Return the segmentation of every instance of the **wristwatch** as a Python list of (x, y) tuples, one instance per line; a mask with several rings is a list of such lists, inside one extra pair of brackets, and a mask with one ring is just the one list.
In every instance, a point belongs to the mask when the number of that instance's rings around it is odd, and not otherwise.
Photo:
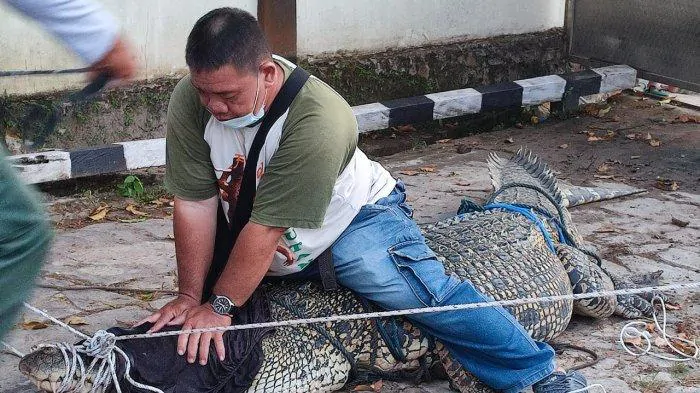
[(220, 315), (225, 315), (234, 318), (237, 316), (239, 309), (232, 300), (227, 297), (227, 296), (212, 294), (208, 302), (212, 307), (214, 312)]

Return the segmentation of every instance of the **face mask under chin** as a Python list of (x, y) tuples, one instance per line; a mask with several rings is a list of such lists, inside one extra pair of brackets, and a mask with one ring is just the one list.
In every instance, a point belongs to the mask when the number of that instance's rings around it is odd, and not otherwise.
[(267, 89), (265, 89), (265, 94), (263, 98), (263, 103), (258, 113), (254, 113), (255, 108), (257, 105), (259, 94), (259, 77), (256, 84), (256, 94), (251, 112), (243, 116), (222, 121), (218, 121), (229, 128), (238, 128), (247, 127), (256, 123), (264, 117), (265, 113), (264, 106), (265, 106), (264, 101), (266, 98)]

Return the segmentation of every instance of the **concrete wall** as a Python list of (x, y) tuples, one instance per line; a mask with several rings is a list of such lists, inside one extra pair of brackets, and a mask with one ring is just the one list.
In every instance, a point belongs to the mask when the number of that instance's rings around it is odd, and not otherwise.
[[(542, 31), (563, 25), (565, 0), (352, 0), (297, 0), (298, 50), (300, 58), (342, 51), (374, 52), (477, 38)], [(141, 77), (146, 78), (164, 76), (184, 68), (184, 48), (187, 35), (196, 19), (210, 9), (224, 5), (240, 7), (256, 15), (258, 0), (96, 0), (101, 2), (119, 18), (125, 31), (137, 48), (143, 69)], [(0, 69), (60, 69), (80, 66), (78, 60), (39, 27), (11, 11), (0, 3)], [(83, 76), (35, 77), (0, 78), (0, 93), (23, 94), (79, 87)]]
[[(123, 29), (138, 51), (140, 63), (143, 67), (142, 77), (147, 78), (167, 75), (184, 67), (184, 50), (187, 36), (194, 22), (207, 11), (220, 6), (232, 6), (242, 8), (256, 15), (257, 9), (257, 0), (208, 0), (202, 1), (176, 0), (97, 0), (112, 12), (119, 20)], [(80, 61), (75, 57), (50, 35), (46, 33), (36, 24), (20, 15), (0, 1), (0, 70), (33, 69), (59, 69), (81, 67)], [(0, 78), (0, 93), (16, 94), (32, 93), (80, 86), (84, 76)]]
[(342, 50), (355, 51), (381, 51), (386, 49), (440, 43), (457, 39), (482, 38), (500, 35), (535, 32), (563, 26), (565, 6), (565, 0), (383, 0), (356, 0), (350, 1), (304, 0), (297, 3), (298, 51), (300, 55), (311, 55)]

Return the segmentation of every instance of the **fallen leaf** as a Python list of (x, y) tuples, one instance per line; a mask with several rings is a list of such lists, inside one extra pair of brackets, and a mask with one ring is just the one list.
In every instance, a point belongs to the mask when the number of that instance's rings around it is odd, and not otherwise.
[(660, 348), (666, 347), (669, 345), (663, 337), (656, 337), (654, 341), (654, 345)]
[(396, 130), (402, 132), (416, 132), (416, 129), (411, 125), (403, 125), (398, 127), (397, 126)]
[(358, 385), (352, 390), (355, 391), (366, 391), (378, 393), (380, 392), (383, 386), (383, 382), (382, 380), (378, 380), (369, 385), (364, 384), (362, 385)]
[(659, 147), (661, 145), (661, 141), (653, 139), (654, 140), (650, 140), (649, 143), (652, 147)]
[(38, 330), (47, 328), (48, 326), (46, 323), (38, 321), (29, 321), (28, 322), (24, 322), (21, 326), (23, 330)]
[(651, 322), (647, 322), (645, 328), (649, 333), (654, 333), (656, 329), (655, 323)]
[(682, 307), (679, 305), (672, 304), (668, 303), (665, 303), (667, 310), (680, 310)]
[(600, 141), (604, 139), (597, 136), (589, 136), (587, 139), (588, 142)]
[(147, 293), (145, 293), (138, 295), (139, 299), (143, 301), (150, 301), (154, 299), (155, 295), (155, 293), (151, 292)]
[(98, 221), (104, 219), (109, 210), (109, 205), (105, 204), (106, 203), (101, 203), (101, 205), (94, 210), (89, 214), (89, 218), (95, 221)]
[(136, 208), (133, 204), (129, 204), (125, 209), (127, 211), (137, 216), (148, 216), (148, 214), (140, 211), (136, 209)]
[(443, 139), (437, 140), (437, 143), (444, 144), (444, 143), (448, 143), (452, 141), (452, 139), (448, 138), (447, 139)]
[(472, 184), (470, 183), (458, 182), (456, 183), (455, 184), (455, 185), (462, 186), (469, 186)]
[(670, 97), (663, 99), (659, 101), (659, 104), (667, 104), (671, 103), (672, 100), (671, 97)]
[(601, 228), (593, 231), (596, 233), (615, 233), (619, 232), (619, 229), (616, 228), (611, 226), (605, 226)]
[(677, 182), (669, 179), (665, 179), (659, 178), (656, 183), (656, 187), (663, 190), (668, 191), (675, 191), (679, 189), (679, 186)]
[(562, 144), (558, 146), (559, 148), (564, 149), (568, 148), (568, 144)]
[(637, 346), (640, 346), (642, 341), (642, 338), (640, 337), (628, 337), (623, 340), (625, 343)]
[(629, 158), (633, 159), (638, 159), (642, 156), (636, 155), (634, 155)]
[(681, 227), (685, 227), (689, 225), (689, 221), (686, 221), (678, 219), (674, 217), (672, 217), (671, 223), (674, 225)]
[(602, 117), (606, 114), (610, 112), (611, 108), (609, 105), (608, 107), (607, 107), (603, 109), (598, 110), (597, 115), (598, 117)]
[(684, 114), (679, 116), (671, 122), (675, 123), (686, 123), (688, 122), (690, 118), (688, 115)]
[(503, 141), (506, 143), (514, 143), (514, 141), (512, 137), (509, 137)]
[(700, 123), (700, 116), (690, 116), (686, 114), (682, 114), (672, 121), (674, 123), (689, 123), (687, 122), (694, 123)]
[(435, 167), (421, 167), (418, 169), (422, 172), (431, 172), (429, 173), (435, 172)]
[(77, 316), (71, 316), (64, 319), (63, 322), (69, 325), (75, 326), (84, 325), (88, 325), (88, 323), (84, 318)]
[(593, 175), (594, 178), (601, 179), (613, 179), (614, 177), (614, 175)]
[(644, 137), (645, 140), (652, 140), (652, 137), (650, 133), (647, 133)]
[(419, 174), (419, 172), (414, 170), (402, 170), (404, 171), (399, 171), (399, 173), (408, 176), (414, 176), (418, 174)]
[(597, 168), (597, 172), (603, 173), (608, 172), (611, 168), (611, 166), (606, 163), (604, 163)]

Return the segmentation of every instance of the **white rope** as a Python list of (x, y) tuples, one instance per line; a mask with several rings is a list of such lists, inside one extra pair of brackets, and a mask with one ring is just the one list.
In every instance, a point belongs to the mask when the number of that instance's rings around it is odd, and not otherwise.
[[(67, 343), (47, 344), (41, 345), (36, 348), (51, 347), (59, 349), (64, 359), (65, 372), (59, 385), (54, 388), (54, 393), (64, 393), (84, 390), (88, 374), (92, 374), (92, 387), (89, 392), (105, 391), (113, 382), (117, 393), (121, 393), (116, 370), (116, 354), (121, 355), (125, 362), (125, 379), (133, 386), (156, 393), (163, 393), (162, 390), (134, 381), (130, 376), (130, 361), (128, 357), (120, 348), (116, 347), (115, 335), (103, 330), (98, 330), (94, 336), (77, 345)], [(86, 368), (80, 353), (92, 358), (91, 364)]]
[[(624, 350), (631, 355), (636, 356), (648, 355), (662, 359), (677, 362), (683, 362), (695, 359), (700, 359), (700, 349), (697, 344), (693, 341), (674, 336), (668, 335), (666, 331), (666, 325), (667, 321), (666, 312), (666, 307), (663, 298), (657, 295), (652, 298), (652, 307), (655, 301), (659, 301), (661, 305), (662, 319), (662, 324), (658, 321), (656, 309), (654, 309), (653, 318), (655, 324), (655, 328), (660, 331), (666, 345), (680, 356), (668, 356), (651, 352), (652, 346), (652, 338), (650, 334), (646, 329), (646, 323), (638, 321), (630, 322), (623, 327), (620, 333), (620, 342)], [(694, 348), (695, 350), (693, 355), (689, 355), (677, 348), (671, 340), (671, 339), (683, 342)], [(644, 349), (635, 344), (631, 345), (641, 351), (632, 351), (625, 340), (639, 338), (643, 339), (646, 345)], [(641, 330), (637, 328), (641, 326)]]
[[(116, 345), (116, 335), (102, 330), (97, 331), (94, 336), (90, 337), (55, 318), (46, 312), (23, 302), (25, 307), (38, 314), (65, 328), (85, 340), (82, 344), (77, 345), (62, 343), (41, 345), (38, 347), (55, 347), (62, 352), (66, 368), (66, 375), (55, 393), (60, 393), (73, 391), (77, 388), (82, 388), (85, 381), (85, 376), (97, 367), (91, 392), (96, 392), (97, 387), (104, 385), (105, 389), (113, 382), (117, 392), (121, 393), (116, 372), (116, 353), (123, 357), (125, 364), (125, 379), (133, 386), (156, 393), (164, 393), (160, 389), (140, 383), (132, 379), (130, 375), (131, 366), (129, 357)], [(94, 358), (86, 371), (82, 359), (78, 354), (83, 353)], [(74, 378), (79, 366), (81, 377), (76, 383)], [(69, 351), (72, 357), (68, 355)]]
[[(64, 378), (56, 393), (71, 391), (85, 383), (85, 376), (97, 366), (97, 371), (94, 377), (92, 392), (102, 385), (106, 387), (113, 381), (118, 393), (122, 393), (116, 375), (114, 351), (125, 359), (125, 379), (134, 386), (157, 393), (164, 393), (157, 388), (141, 384), (133, 380), (129, 374), (131, 365), (128, 356), (116, 346), (116, 341), (121, 340), (147, 338), (219, 331), (240, 330), (259, 328), (269, 328), (373, 318), (482, 308), (497, 306), (512, 306), (535, 303), (547, 303), (564, 300), (572, 300), (675, 290), (684, 290), (700, 288), (700, 282), (689, 283), (626, 289), (580, 294), (562, 295), (533, 298), (524, 298), (500, 301), (490, 301), (484, 302), (377, 312), (340, 315), (312, 318), (306, 318), (202, 329), (197, 329), (118, 336), (101, 330), (91, 338), (41, 310), (24, 302), (25, 307), (45, 317), (86, 340), (83, 344), (77, 346), (63, 343), (50, 345), (61, 350), (66, 364), (66, 373), (72, 378)], [(671, 347), (681, 355), (687, 356), (672, 346), (665, 332), (666, 320), (665, 305), (660, 297), (663, 306), (663, 335)], [(94, 358), (86, 371), (79, 353), (84, 353)], [(571, 393), (589, 391), (595, 387), (600, 387), (605, 393), (605, 388), (598, 383)], [(76, 382), (74, 377), (80, 367), (81, 378)], [(642, 355), (630, 351), (625, 347), (627, 351), (634, 355)], [(696, 353), (692, 358), (697, 358), (698, 352), (696, 345)], [(659, 325), (654, 313), (654, 321)], [(675, 338), (689, 343), (691, 341)], [(69, 350), (73, 360), (69, 355)]]
[(8, 353), (12, 354), (21, 358), (25, 356), (25, 354), (20, 351), (16, 348), (12, 346), (4, 341), (0, 340), (0, 344), (1, 344), (6, 347), (9, 352)]
[(599, 388), (601, 389), (603, 393), (607, 393), (606, 389), (605, 388), (602, 384), (591, 384), (593, 385), (588, 385), (587, 387), (568, 392), (569, 393), (574, 393), (589, 392), (593, 391), (593, 388)]
[(573, 294), (549, 296), (536, 298), (521, 298), (509, 300), (472, 303), (398, 310), (351, 314), (336, 315), (324, 317), (306, 318), (247, 324), (219, 327), (161, 332), (141, 334), (125, 335), (116, 337), (117, 341), (123, 340), (147, 338), (211, 332), (219, 332), (260, 328), (271, 328), (353, 320), (379, 318), (427, 313), (474, 309), (497, 306), (514, 306), (535, 303), (547, 303), (565, 300), (576, 300), (590, 298), (635, 294), (651, 292), (661, 292), (673, 290), (683, 290), (700, 288), (700, 282), (677, 284), (596, 292), (580, 294)]

